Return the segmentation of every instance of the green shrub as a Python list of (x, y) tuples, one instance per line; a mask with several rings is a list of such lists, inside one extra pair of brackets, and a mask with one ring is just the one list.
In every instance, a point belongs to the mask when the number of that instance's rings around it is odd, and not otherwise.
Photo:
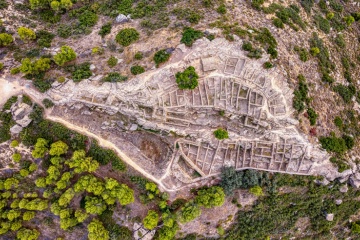
[(344, 171), (348, 169), (350, 169), (350, 167), (344, 160), (336, 158), (337, 157), (331, 157), (330, 160), (330, 162), (338, 168), (338, 172), (342, 173)]
[(0, 0), (0, 9), (6, 9), (8, 6), (8, 4), (6, 0)]
[(341, 130), (343, 126), (343, 122), (341, 118), (342, 117), (336, 116), (334, 119), (334, 124)]
[(57, 35), (62, 38), (67, 38), (71, 36), (72, 34), (72, 27), (68, 25), (60, 24), (57, 30)]
[(351, 84), (347, 86), (340, 84), (338, 84), (333, 88), (335, 92), (337, 92), (342, 98), (345, 102), (346, 103), (350, 103), (352, 98), (356, 93), (356, 89), (355, 89), (354, 85)]
[(306, 62), (309, 58), (309, 56), (307, 50), (305, 48), (301, 48), (297, 46), (295, 46), (294, 49), (299, 55), (300, 60), (304, 62)]
[(305, 109), (305, 104), (306, 104), (310, 102), (310, 100), (308, 97), (308, 86), (306, 82), (305, 78), (303, 75), (299, 75), (298, 77), (299, 83), (298, 81), (298, 86), (296, 90), (294, 90), (293, 105), (294, 109), (298, 111), (298, 113), (299, 113)]
[(203, 33), (202, 32), (189, 27), (185, 28), (182, 34), (182, 37), (180, 42), (185, 44), (186, 46), (191, 47), (194, 42), (198, 39), (202, 38), (203, 37)]
[(269, 69), (273, 67), (273, 64), (270, 62), (265, 62), (263, 65), (263, 66), (265, 69)]
[(182, 89), (193, 89), (197, 87), (198, 85), (198, 79), (199, 77), (195, 70), (195, 68), (191, 66), (190, 66), (182, 72), (177, 72), (175, 76), (176, 76), (176, 82), (179, 88)]
[(140, 35), (134, 28), (124, 28), (126, 29), (122, 29), (116, 36), (116, 41), (121, 45), (125, 47), (128, 46), (139, 39)]
[(352, 25), (351, 24), (355, 22), (355, 21), (354, 17), (350, 15), (351, 16), (348, 16), (344, 17), (344, 20), (347, 25), (348, 26)]
[(76, 82), (80, 82), (81, 80), (89, 78), (91, 75), (92, 77), (92, 73), (90, 69), (90, 64), (89, 62), (85, 62), (83, 63), (78, 65), (74, 65), (68, 66), (66, 68), (67, 71), (72, 73), (72, 77), (75, 83)]
[(141, 52), (137, 52), (134, 56), (134, 57), (136, 60), (140, 60), (143, 59), (143, 53)]
[(23, 95), (22, 100), (22, 102), (30, 106), (32, 106), (32, 102), (31, 98), (27, 95)]
[(130, 68), (130, 70), (133, 75), (137, 75), (145, 72), (145, 71), (144, 67), (137, 65), (133, 66)]
[(330, 84), (336, 81), (326, 72), (324, 74), (323, 72), (322, 80), (323, 82), (330, 83)]
[(107, 63), (109, 67), (113, 67), (117, 65), (118, 61), (118, 59), (116, 57), (112, 56), (108, 59)]
[(339, 47), (344, 48), (345, 48), (346, 44), (344, 38), (343, 39), (343, 34), (338, 34), (335, 39), (335, 42)]
[(300, 3), (300, 4), (308, 14), (310, 14), (313, 6), (314, 4), (314, 0), (301, 0)]
[(44, 30), (36, 31), (37, 41), (38, 46), (43, 47), (47, 47), (47, 48), (51, 47), (51, 43), (55, 35), (51, 33)]
[(228, 133), (225, 129), (219, 128), (218, 129), (214, 131), (214, 136), (218, 139), (220, 140), (229, 138)]
[(155, 54), (153, 59), (156, 64), (157, 68), (161, 63), (163, 63), (169, 60), (170, 56), (170, 54), (166, 52), (166, 50), (164, 49), (162, 50), (161, 50), (155, 53)]
[(4, 64), (0, 62), (0, 71), (4, 68)]
[(307, 111), (308, 116), (310, 123), (310, 125), (314, 125), (316, 124), (316, 120), (318, 116), (318, 115), (315, 111), (314, 109), (310, 108), (308, 108)]
[(275, 25), (278, 29), (279, 28), (283, 29), (284, 28), (284, 24), (282, 20), (278, 18), (274, 18), (273, 21), (274, 27)]
[(125, 76), (123, 76), (120, 74), (116, 72), (111, 72), (107, 74), (107, 76), (102, 79), (102, 81), (107, 82), (120, 82), (125, 81), (129, 78)]
[(92, 12), (88, 10), (85, 10), (81, 15), (80, 13), (79, 20), (80, 24), (87, 27), (91, 27), (95, 25), (97, 23), (98, 19), (98, 18), (97, 14)]
[(331, 29), (330, 22), (326, 19), (324, 18), (320, 15), (315, 15), (314, 18), (316, 26), (325, 33), (327, 34), (330, 33), (330, 27)]
[(330, 20), (334, 18), (335, 14), (333, 12), (329, 12), (326, 16), (327, 19)]
[(225, 4), (221, 4), (217, 9), (217, 12), (220, 14), (226, 14), (227, 12), (227, 10)]
[(320, 49), (316, 47), (312, 47), (310, 50), (310, 52), (312, 56), (316, 56), (320, 53)]
[(103, 38), (107, 35), (110, 34), (112, 26), (112, 24), (111, 23), (107, 23), (103, 25), (100, 30), (98, 34)]
[(251, 3), (251, 5), (254, 9), (259, 10), (261, 9), (261, 5), (266, 1), (263, 0), (252, 0)]
[(45, 108), (50, 108), (54, 106), (54, 104), (50, 99), (46, 98), (41, 102), (44, 104)]

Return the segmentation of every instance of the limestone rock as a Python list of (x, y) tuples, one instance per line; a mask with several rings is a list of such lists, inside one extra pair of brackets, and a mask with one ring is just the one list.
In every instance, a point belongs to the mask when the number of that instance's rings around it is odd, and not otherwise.
[(93, 64), (90, 65), (90, 70), (92, 71), (96, 69), (96, 66)]
[(336, 199), (338, 200), (335, 200), (336, 205), (338, 205), (342, 204), (343, 201), (340, 199)]
[(343, 193), (349, 192), (348, 191), (348, 187), (346, 183), (345, 185), (340, 188), (339, 191)]
[(332, 214), (326, 214), (326, 220), (329, 221), (333, 221), (334, 217), (334, 214), (330, 213)]
[(15, 124), (17, 125), (14, 125), (11, 129), (10, 127), (10, 132), (13, 134), (18, 134), (22, 131), (23, 127), (20, 127), (22, 126)]
[(132, 124), (129, 130), (132, 131), (133, 131), (137, 130), (138, 126), (137, 124)]
[(115, 18), (116, 23), (124, 23), (129, 21), (130, 19), (130, 17), (128, 16), (122, 15), (124, 14), (119, 14), (116, 18), (116, 20)]
[(349, 182), (353, 187), (358, 188), (360, 187), (360, 173), (357, 173), (353, 175), (349, 178)]

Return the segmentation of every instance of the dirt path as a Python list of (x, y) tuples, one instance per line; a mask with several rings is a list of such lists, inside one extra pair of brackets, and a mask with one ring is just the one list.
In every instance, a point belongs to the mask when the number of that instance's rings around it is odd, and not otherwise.
[[(133, 161), (123, 152), (112, 143), (98, 136), (93, 133), (82, 127), (77, 126), (61, 118), (51, 116), (51, 110), (45, 110), (44, 114), (44, 118), (52, 121), (60, 123), (72, 130), (76, 131), (89, 137), (93, 138), (97, 140), (100, 146), (107, 148), (113, 149), (121, 159), (137, 171), (139, 172), (147, 178), (153, 181), (159, 185), (163, 190), (170, 192), (176, 190), (171, 190), (165, 187), (161, 181), (161, 179), (156, 178), (147, 172)], [(19, 85), (17, 81), (10, 82), (0, 77), (0, 106), (9, 98), (14, 95), (17, 95), (22, 93), (26, 93), (33, 101), (42, 106), (43, 106), (42, 101), (44, 99), (40, 99), (36, 96), (28, 89), (24, 87)]]

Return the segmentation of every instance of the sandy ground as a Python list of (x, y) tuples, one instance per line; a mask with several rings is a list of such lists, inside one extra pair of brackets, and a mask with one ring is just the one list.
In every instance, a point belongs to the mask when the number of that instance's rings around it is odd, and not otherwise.
[(11, 96), (19, 94), (23, 89), (22, 85), (21, 87), (17, 82), (10, 82), (0, 77), (0, 106), (4, 104), (8, 98), (12, 97)]

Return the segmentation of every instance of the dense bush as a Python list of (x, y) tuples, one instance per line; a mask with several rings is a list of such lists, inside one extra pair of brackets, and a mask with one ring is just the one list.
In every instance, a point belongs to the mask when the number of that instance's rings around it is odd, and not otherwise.
[(180, 72), (176, 73), (175, 78), (176, 76), (176, 82), (179, 88), (182, 89), (193, 89), (197, 87), (198, 85), (198, 79), (199, 77), (196, 72), (194, 67), (190, 66), (182, 72)]
[(63, 38), (67, 38), (71, 36), (72, 34), (72, 27), (68, 25), (62, 24), (60, 24), (57, 30), (57, 33), (59, 37)]
[(309, 102), (310, 101), (308, 97), (308, 87), (305, 78), (304, 79), (303, 75), (299, 75), (298, 78), (298, 86), (296, 90), (294, 91), (293, 104), (294, 109), (298, 111), (299, 113), (305, 109), (305, 104)]
[(55, 35), (51, 33), (44, 30), (36, 31), (37, 43), (40, 47), (47, 47), (47, 48), (51, 47), (51, 43)]
[(229, 138), (228, 133), (225, 129), (219, 128), (218, 129), (213, 132), (215, 133), (213, 133), (216, 138), (220, 140)]
[(6, 9), (8, 6), (8, 4), (6, 0), (0, 0), (0, 9)]
[(275, 25), (278, 29), (279, 28), (283, 29), (284, 28), (284, 24), (282, 20), (278, 18), (274, 18), (273, 21), (274, 27)]
[(304, 62), (305, 62), (309, 59), (309, 55), (307, 50), (305, 48), (301, 48), (297, 46), (295, 46), (294, 49), (299, 55), (300, 60)]
[(72, 73), (72, 77), (75, 83), (76, 82), (80, 82), (81, 80), (89, 78), (91, 75), (92, 77), (92, 73), (90, 69), (90, 63), (88, 62), (84, 62), (84, 63), (77, 65), (66, 66), (66, 70)]
[(103, 25), (100, 30), (98, 34), (103, 38), (111, 32), (112, 25), (111, 23), (107, 23)]
[(203, 37), (203, 33), (202, 32), (189, 27), (185, 28), (182, 34), (182, 37), (180, 42), (185, 44), (186, 46), (191, 47), (194, 42), (198, 39)]
[(145, 71), (144, 67), (137, 65), (133, 66), (130, 68), (130, 70), (133, 75), (137, 75), (145, 72)]
[(45, 108), (50, 108), (54, 106), (54, 104), (50, 99), (46, 98), (41, 102), (44, 104)]
[(139, 60), (143, 59), (143, 53), (141, 52), (136, 52), (135, 56), (134, 54), (134, 58), (135, 60)]
[(124, 28), (126, 29), (122, 29), (116, 36), (116, 41), (121, 45), (125, 47), (128, 46), (139, 39), (140, 35), (136, 30), (137, 29), (131, 28)]
[(307, 110), (307, 114), (310, 122), (310, 125), (315, 125), (316, 123), (317, 117), (318, 119), (318, 115), (315, 111), (315, 110), (309, 107)]
[(350, 167), (344, 160), (336, 158), (337, 157), (331, 157), (330, 160), (330, 162), (334, 164), (338, 169), (338, 170), (340, 173), (348, 169), (350, 169)]
[(80, 24), (87, 27), (91, 27), (95, 25), (97, 23), (98, 19), (98, 18), (97, 14), (91, 11), (87, 10), (84, 11), (84, 12), (79, 15), (79, 20)]
[(170, 56), (170, 54), (166, 52), (166, 50), (164, 49), (162, 50), (161, 50), (155, 53), (155, 54), (153, 59), (156, 64), (157, 68), (161, 63), (163, 63), (169, 60)]
[(9, 45), (13, 42), (13, 38), (12, 35), (5, 33), (0, 33), (0, 47), (8, 46)]
[(325, 33), (327, 34), (330, 33), (330, 27), (331, 29), (330, 22), (326, 19), (324, 18), (320, 15), (315, 15), (314, 18), (316, 26)]
[(343, 153), (348, 150), (347, 149), (346, 141), (342, 138), (338, 138), (333, 133), (331, 136), (327, 137), (320, 137), (320, 139), (319, 139), (322, 146), (322, 147), (328, 151), (338, 153)]

